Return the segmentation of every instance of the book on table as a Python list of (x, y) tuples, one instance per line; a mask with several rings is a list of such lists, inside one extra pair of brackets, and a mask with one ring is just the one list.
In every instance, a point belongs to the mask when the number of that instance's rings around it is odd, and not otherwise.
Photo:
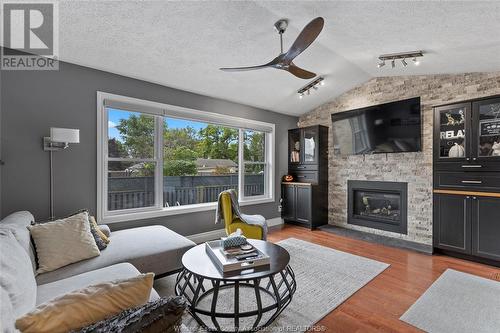
[(242, 250), (239, 248), (224, 249), (220, 240), (216, 240), (214, 241), (210, 241), (205, 243), (207, 253), (216, 267), (223, 273), (247, 269), (271, 264), (270, 263), (270, 259), (268, 255), (255, 248), (248, 250)]

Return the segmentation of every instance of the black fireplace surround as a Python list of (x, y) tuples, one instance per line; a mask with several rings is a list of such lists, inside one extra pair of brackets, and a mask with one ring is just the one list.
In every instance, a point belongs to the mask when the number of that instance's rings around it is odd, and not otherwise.
[(373, 181), (366, 181), (348, 180), (348, 224), (363, 226), (402, 234), (407, 234), (407, 183), (399, 182)]

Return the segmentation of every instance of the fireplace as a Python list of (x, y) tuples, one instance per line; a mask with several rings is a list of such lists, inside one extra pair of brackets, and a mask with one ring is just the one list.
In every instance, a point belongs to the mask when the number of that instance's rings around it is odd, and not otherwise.
[(403, 234), (407, 234), (407, 183), (397, 182), (373, 181), (362, 181), (348, 180), (348, 224), (358, 225)]

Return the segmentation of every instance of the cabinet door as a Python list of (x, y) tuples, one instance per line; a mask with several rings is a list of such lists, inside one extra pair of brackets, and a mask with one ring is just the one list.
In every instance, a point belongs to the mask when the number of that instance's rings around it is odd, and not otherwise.
[(500, 198), (480, 197), (473, 197), (472, 222), (473, 237), (472, 238), (472, 250), (474, 255), (485, 258), (497, 260), (500, 260)]
[(490, 162), (500, 162), (500, 98), (496, 98), (494, 99), (484, 100), (473, 103), (472, 124), (472, 137), (471, 141), (473, 150), (472, 160), (482, 163), (487, 164)]
[(449, 106), (439, 107), (435, 109), (434, 128), (434, 162), (437, 163), (457, 162), (467, 164), (470, 160), (470, 149), (471, 145), (469, 141), (470, 133), (470, 126), (471, 120), (469, 103), (462, 103)]
[(296, 209), (295, 202), (295, 185), (282, 185), (282, 218), (284, 219), (291, 220), (295, 220), (295, 213)]
[(469, 197), (457, 195), (435, 194), (434, 197), (434, 231), (433, 229), (434, 246), (438, 248), (469, 254), (471, 253), (471, 206), (471, 200)]
[(311, 186), (303, 186), (297, 185), (296, 188), (296, 222), (311, 224)]
[(301, 163), (302, 162), (302, 158), (301, 135), (301, 130), (299, 129), (292, 129), (294, 130), (289, 130), (288, 135), (288, 157), (289, 165), (296, 165)]
[(302, 164), (318, 164), (319, 146), (319, 129), (318, 125), (313, 127), (303, 128), (302, 140), (303, 152), (303, 159)]

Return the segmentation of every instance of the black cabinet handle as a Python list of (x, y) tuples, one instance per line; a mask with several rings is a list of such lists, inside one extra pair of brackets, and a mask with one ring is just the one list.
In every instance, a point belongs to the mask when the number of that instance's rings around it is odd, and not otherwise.
[(303, 166), (298, 166), (297, 169), (304, 169), (307, 167)]
[(297, 178), (306, 178), (306, 176), (299, 176), (301, 175), (297, 176)]

